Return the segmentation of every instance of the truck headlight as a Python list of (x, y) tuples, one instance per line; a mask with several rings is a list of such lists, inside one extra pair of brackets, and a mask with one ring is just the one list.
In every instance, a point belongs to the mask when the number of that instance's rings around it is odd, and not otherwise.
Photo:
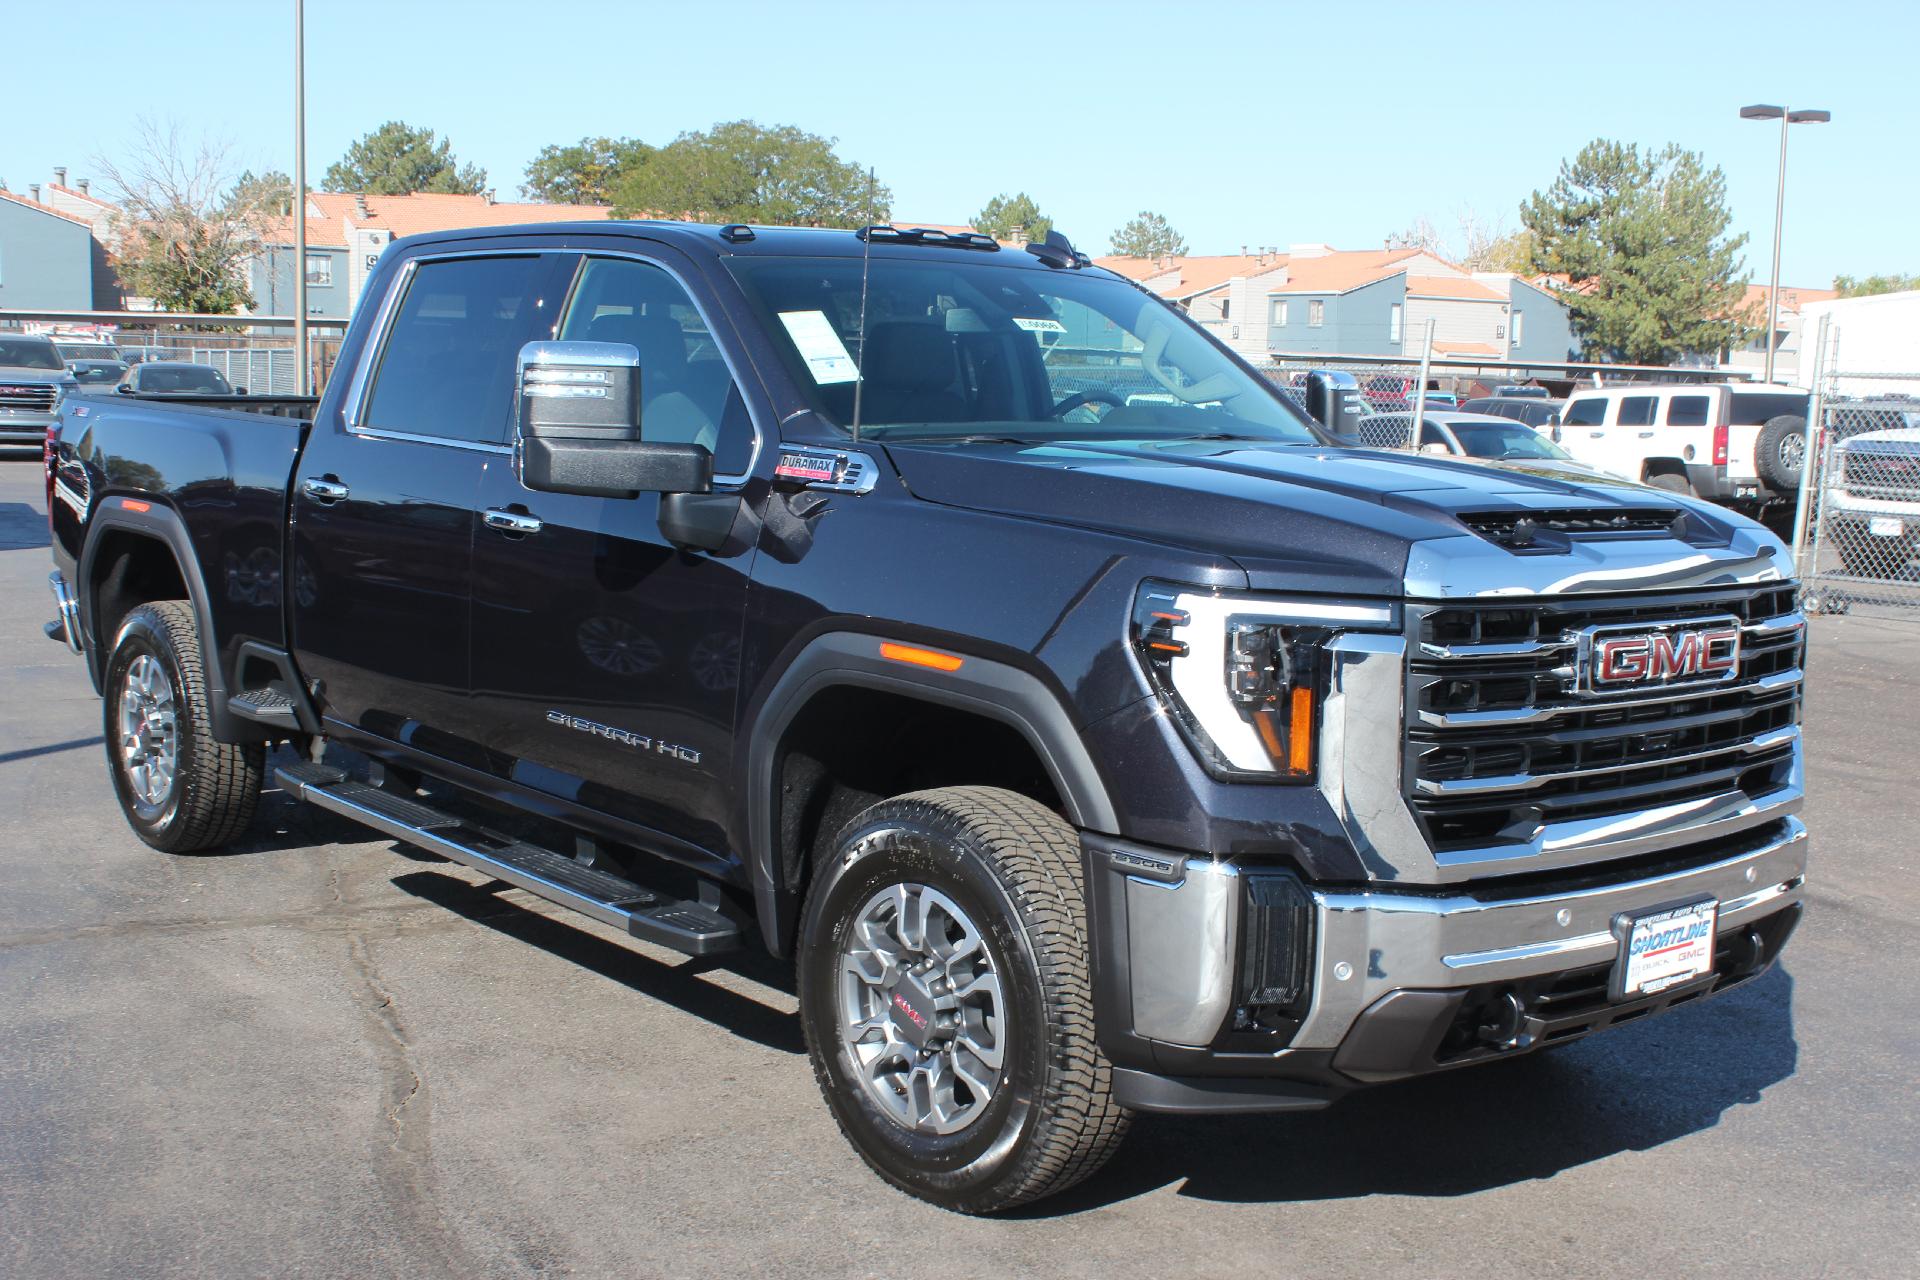
[(1327, 677), (1326, 642), (1341, 630), (1381, 630), (1394, 624), (1394, 609), (1388, 604), (1353, 604), (1214, 593), (1150, 581), (1137, 594), (1133, 618), (1133, 643), (1149, 679), (1209, 774), (1221, 779), (1303, 783), (1314, 779), (1318, 720)]

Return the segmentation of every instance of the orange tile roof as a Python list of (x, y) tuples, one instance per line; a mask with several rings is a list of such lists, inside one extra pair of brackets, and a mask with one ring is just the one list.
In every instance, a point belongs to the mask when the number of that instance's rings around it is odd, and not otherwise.
[[(1839, 295), (1835, 289), (1809, 289), (1783, 285), (1780, 292), (1780, 311), (1794, 315), (1803, 304), (1836, 299)], [(1751, 315), (1762, 324), (1768, 305), (1769, 286), (1749, 284), (1741, 301), (1736, 306), (1736, 312), (1743, 316)]]
[(1506, 296), (1481, 283), (1465, 277), (1423, 276), (1410, 276), (1406, 284), (1409, 296), (1438, 297), (1479, 301), (1507, 301)]
[(1410, 248), (1390, 250), (1339, 251), (1324, 255), (1295, 259), (1290, 267), (1288, 282), (1273, 291), (1277, 293), (1341, 293), (1387, 278), (1404, 270), (1403, 263), (1422, 254), (1422, 250)]
[(1167, 260), (1120, 256), (1095, 258), (1096, 264), (1113, 270), (1134, 280), (1145, 280), (1178, 273), (1174, 282), (1157, 287), (1157, 292), (1170, 299), (1186, 299), (1224, 287), (1235, 277), (1253, 277), (1279, 270), (1289, 265), (1286, 254), (1222, 255), (1177, 257)]
[[(435, 231), (548, 222), (605, 220), (611, 213), (610, 206), (491, 202), (485, 196), (414, 192), (403, 196), (365, 195), (366, 215), (361, 215), (356, 193), (308, 192), (308, 244), (324, 247), (345, 247), (348, 228), (381, 229), (400, 237)], [(288, 216), (272, 220), (266, 236), (271, 240), (291, 239), (293, 219)]]
[(87, 227), (91, 225), (84, 219), (4, 189), (0, 189), (0, 198), (19, 205), (65, 220)]

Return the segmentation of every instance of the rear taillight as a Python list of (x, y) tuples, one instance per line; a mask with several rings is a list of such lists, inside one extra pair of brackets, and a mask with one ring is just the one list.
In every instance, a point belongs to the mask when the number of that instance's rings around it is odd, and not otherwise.
[(1729, 445), (1729, 428), (1725, 423), (1715, 426), (1713, 438), (1713, 463), (1717, 466), (1724, 466), (1728, 463)]

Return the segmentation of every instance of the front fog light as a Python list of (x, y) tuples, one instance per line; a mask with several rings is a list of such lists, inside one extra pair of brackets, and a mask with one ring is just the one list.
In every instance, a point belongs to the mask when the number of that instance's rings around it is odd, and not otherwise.
[(1208, 772), (1219, 778), (1307, 782), (1314, 777), (1318, 713), (1326, 678), (1325, 645), (1338, 631), (1355, 627), (1377, 629), (1392, 624), (1392, 607), (1210, 594), (1149, 582), (1139, 591), (1134, 612), (1134, 645), (1148, 676)]

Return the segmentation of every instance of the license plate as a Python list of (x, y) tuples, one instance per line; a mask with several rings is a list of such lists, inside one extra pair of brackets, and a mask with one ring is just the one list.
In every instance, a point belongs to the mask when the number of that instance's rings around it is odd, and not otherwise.
[(1718, 902), (1710, 900), (1662, 909), (1648, 914), (1620, 917), (1621, 951), (1615, 974), (1615, 999), (1628, 999), (1652, 995), (1712, 972)]
[(1873, 536), (1897, 538), (1903, 536), (1903, 521), (1897, 517), (1876, 516), (1869, 519), (1869, 531)]

